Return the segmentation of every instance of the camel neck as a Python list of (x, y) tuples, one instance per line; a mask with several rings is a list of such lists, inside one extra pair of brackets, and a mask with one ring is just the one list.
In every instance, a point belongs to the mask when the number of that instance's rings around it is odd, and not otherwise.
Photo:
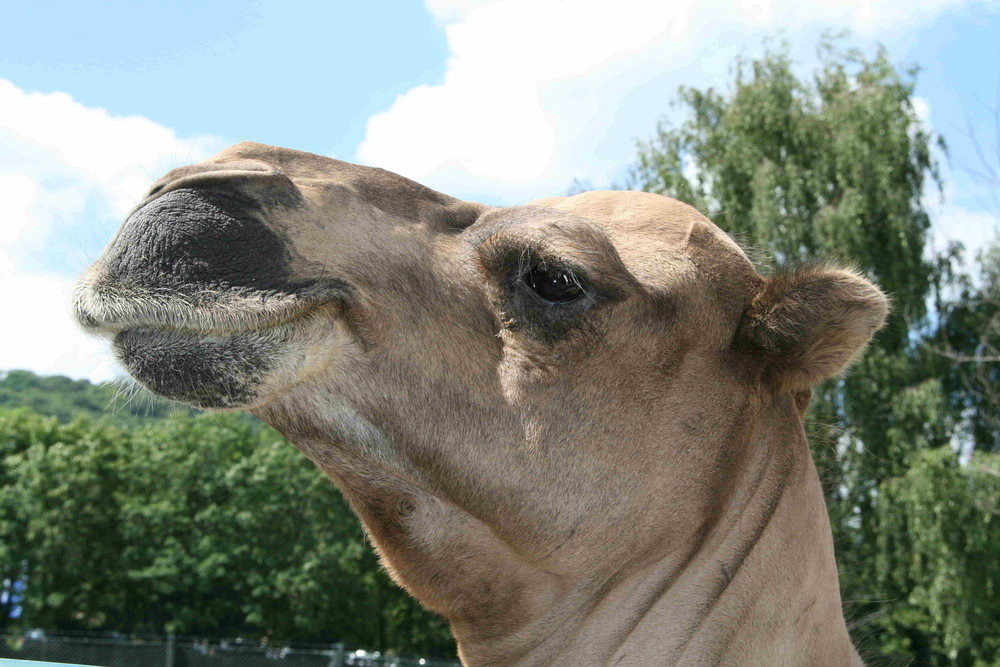
[(843, 618), (831, 534), (819, 480), (797, 418), (792, 434), (756, 433), (747, 448), (717, 516), (706, 522), (696, 539), (682, 548), (666, 545), (662, 554), (606, 579), (585, 578), (565, 584), (564, 592), (536, 622), (522, 624), (515, 636), (493, 637), (487, 642), (477, 642), (475, 629), (453, 624), (463, 658), (468, 665), (511, 665), (784, 664), (860, 664), (849, 639)]

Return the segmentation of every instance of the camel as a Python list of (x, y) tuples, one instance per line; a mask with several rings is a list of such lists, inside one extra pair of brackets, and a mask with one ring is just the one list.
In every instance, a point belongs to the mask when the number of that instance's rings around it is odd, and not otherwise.
[(830, 525), (802, 423), (812, 384), (843, 371), (884, 321), (888, 302), (878, 288), (854, 271), (818, 264), (764, 278), (734, 241), (691, 206), (641, 191), (587, 192), (505, 208), (453, 199), (393, 173), (292, 150), (244, 142), (202, 163), (172, 171), (156, 182), (79, 284), (73, 309), (83, 328), (109, 339), (126, 371), (157, 394), (209, 409), (248, 409), (283, 434), (337, 484), (362, 522), (390, 575), (426, 606), (448, 618), (465, 665), (860, 665), (844, 623)]

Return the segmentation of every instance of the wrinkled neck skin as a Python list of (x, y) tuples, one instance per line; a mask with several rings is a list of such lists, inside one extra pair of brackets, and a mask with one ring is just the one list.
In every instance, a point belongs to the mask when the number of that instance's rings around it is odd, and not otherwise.
[[(763, 409), (773, 413), (738, 451), (744, 452), (716, 517), (706, 518), (698, 538), (678, 548), (668, 545), (643, 566), (628, 572), (588, 610), (564, 644), (548, 654), (554, 665), (861, 665), (844, 623), (831, 533), (821, 488), (792, 397), (787, 394)], [(547, 664), (545, 659), (526, 659), (523, 664)]]
[[(531, 550), (506, 524), (474, 501), (477, 484), (441, 486), (469, 464), (460, 452), (452, 462), (433, 455), (400, 457), (397, 440), (435, 429), (415, 415), (412, 433), (375, 428), (364, 410), (338, 410), (322, 419), (302, 419), (302, 405), (315, 398), (315, 390), (260, 408), (257, 414), (280, 430), (336, 482), (358, 514), (393, 577), (427, 606), (449, 618), (464, 664), (471, 666), (600, 665), (859, 665), (843, 619), (831, 533), (819, 480), (805, 440), (798, 406), (788, 392), (751, 407), (750, 427), (725, 444), (728, 470), (714, 494), (713, 510), (698, 518), (686, 539), (641, 540), (652, 532), (638, 516), (672, 517), (671, 508), (655, 508), (659, 495), (643, 487), (633, 522), (626, 518), (612, 531), (586, 544), (578, 533), (595, 530), (579, 520), (567, 531), (554, 513), (550, 535), (563, 535), (543, 553)], [(526, 486), (493, 503), (518, 505), (518, 497), (533, 491)], [(502, 424), (504, 416), (484, 410), (479, 423)], [(487, 457), (519, 444), (491, 445)], [(494, 443), (504, 430), (498, 427), (491, 433)], [(546, 469), (549, 480), (558, 472)]]

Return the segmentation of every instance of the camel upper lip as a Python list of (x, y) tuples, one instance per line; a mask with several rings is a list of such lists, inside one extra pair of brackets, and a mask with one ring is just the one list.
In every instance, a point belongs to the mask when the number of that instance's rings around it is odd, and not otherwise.
[(80, 326), (88, 333), (111, 340), (123, 331), (131, 329), (173, 329), (201, 335), (229, 335), (268, 329), (286, 324), (327, 303), (344, 298), (347, 289), (341, 281), (327, 279), (309, 282), (289, 292), (260, 292), (244, 290), (206, 290), (202, 292), (184, 293), (177, 290), (130, 290), (106, 286), (85, 279), (77, 287), (73, 300), (73, 312)]

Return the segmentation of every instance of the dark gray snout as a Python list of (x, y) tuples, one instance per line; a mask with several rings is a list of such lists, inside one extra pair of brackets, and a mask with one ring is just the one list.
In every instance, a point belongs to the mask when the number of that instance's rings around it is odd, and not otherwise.
[(235, 192), (198, 188), (174, 189), (154, 199), (131, 215), (110, 247), (105, 259), (105, 281), (121, 287), (158, 291), (167, 289), (194, 294), (209, 289), (243, 288), (265, 292), (278, 290), (289, 283), (289, 254), (282, 239), (264, 223), (262, 206), (256, 201)]

